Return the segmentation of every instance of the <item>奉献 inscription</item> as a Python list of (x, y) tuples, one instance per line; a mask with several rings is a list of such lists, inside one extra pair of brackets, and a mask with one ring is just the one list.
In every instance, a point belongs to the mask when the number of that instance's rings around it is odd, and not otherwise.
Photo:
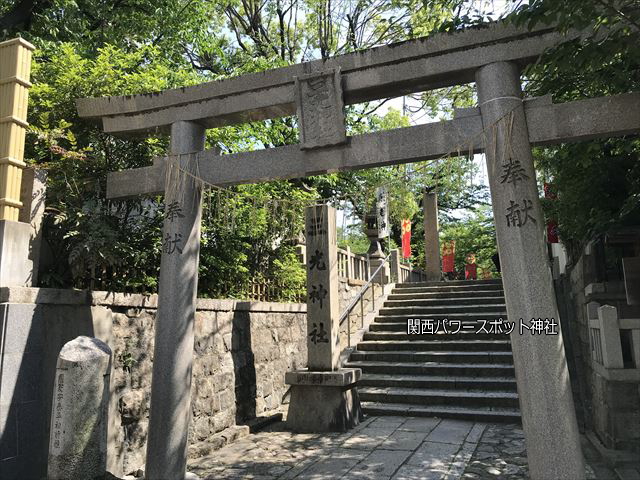
[(506, 217), (508, 227), (523, 227), (529, 220), (534, 223), (537, 223), (535, 218), (528, 213), (533, 209), (533, 201), (524, 198), (521, 205), (510, 199), (510, 204), (507, 208), (505, 217)]

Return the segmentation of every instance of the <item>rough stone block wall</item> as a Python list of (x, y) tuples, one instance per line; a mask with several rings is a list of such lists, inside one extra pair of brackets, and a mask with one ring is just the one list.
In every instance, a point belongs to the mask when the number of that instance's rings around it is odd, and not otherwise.
[[(203, 300), (199, 302), (195, 323), (194, 359), (192, 377), (192, 419), (190, 424), (189, 443), (193, 446), (210, 439), (214, 434), (257, 417), (270, 415), (281, 410), (287, 388), (284, 382), (284, 373), (290, 369), (303, 368), (306, 364), (306, 319), (303, 306), (297, 305), (293, 309), (288, 305), (259, 303)], [(129, 309), (126, 313), (113, 313), (114, 385), (122, 427), (120, 446), (124, 472), (131, 471), (144, 463), (146, 437), (147, 433), (152, 365), (154, 310)]]

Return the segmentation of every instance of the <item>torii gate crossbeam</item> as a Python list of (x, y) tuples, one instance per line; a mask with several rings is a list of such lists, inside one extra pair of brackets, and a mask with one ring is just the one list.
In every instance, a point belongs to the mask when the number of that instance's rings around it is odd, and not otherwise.
[[(482, 121), (478, 107), (456, 111), (456, 117), (451, 120), (349, 137), (347, 145), (305, 151), (294, 145), (220, 156), (217, 150), (205, 150), (195, 155), (200, 179), (209, 184), (221, 186), (254, 183), (278, 179), (297, 178), (340, 171), (361, 169), (436, 159), (453, 152), (463, 154), (483, 152), (485, 139)], [(640, 119), (640, 93), (630, 93), (609, 97), (589, 99), (554, 105), (548, 96), (529, 99), (524, 101), (530, 144), (536, 146), (572, 142), (607, 136), (618, 136), (636, 133)], [(166, 157), (157, 157), (151, 167), (109, 173), (107, 185), (107, 197), (116, 199), (137, 196), (143, 194), (152, 195), (164, 192)], [(598, 112), (597, 118), (592, 112)]]

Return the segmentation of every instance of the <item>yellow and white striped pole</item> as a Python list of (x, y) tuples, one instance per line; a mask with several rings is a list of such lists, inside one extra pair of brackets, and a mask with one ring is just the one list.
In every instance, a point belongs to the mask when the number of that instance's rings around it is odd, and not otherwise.
[(18, 221), (20, 209), (22, 205), (20, 198), (22, 171), (25, 166), (24, 155), (25, 134), (28, 126), (27, 117), (28, 92), (31, 85), (29, 81), (30, 75), (31, 57), (34, 46), (21, 38), (17, 38), (0, 43), (0, 220)]

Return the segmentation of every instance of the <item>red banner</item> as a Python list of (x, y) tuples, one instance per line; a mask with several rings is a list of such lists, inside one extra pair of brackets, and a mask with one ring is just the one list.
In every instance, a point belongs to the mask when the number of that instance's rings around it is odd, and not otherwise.
[(402, 254), (403, 258), (409, 258), (411, 255), (411, 221), (408, 219), (402, 219), (402, 233), (401, 237), (402, 243)]
[(559, 243), (558, 230), (558, 226), (556, 221), (554, 220), (550, 220), (547, 224), (547, 242), (550, 243)]
[(477, 280), (477, 267), (475, 254), (468, 254), (466, 258), (465, 273), (465, 280)]
[(455, 263), (454, 259), (455, 255), (455, 241), (443, 242), (442, 255), (442, 272), (447, 273), (454, 272), (455, 267)]
[[(559, 243), (558, 230), (558, 225), (556, 219), (552, 219), (547, 222), (546, 228), (547, 230), (547, 243)], [(553, 200), (557, 199), (557, 193), (556, 193), (553, 185), (548, 183), (544, 183), (544, 190), (545, 198)]]

